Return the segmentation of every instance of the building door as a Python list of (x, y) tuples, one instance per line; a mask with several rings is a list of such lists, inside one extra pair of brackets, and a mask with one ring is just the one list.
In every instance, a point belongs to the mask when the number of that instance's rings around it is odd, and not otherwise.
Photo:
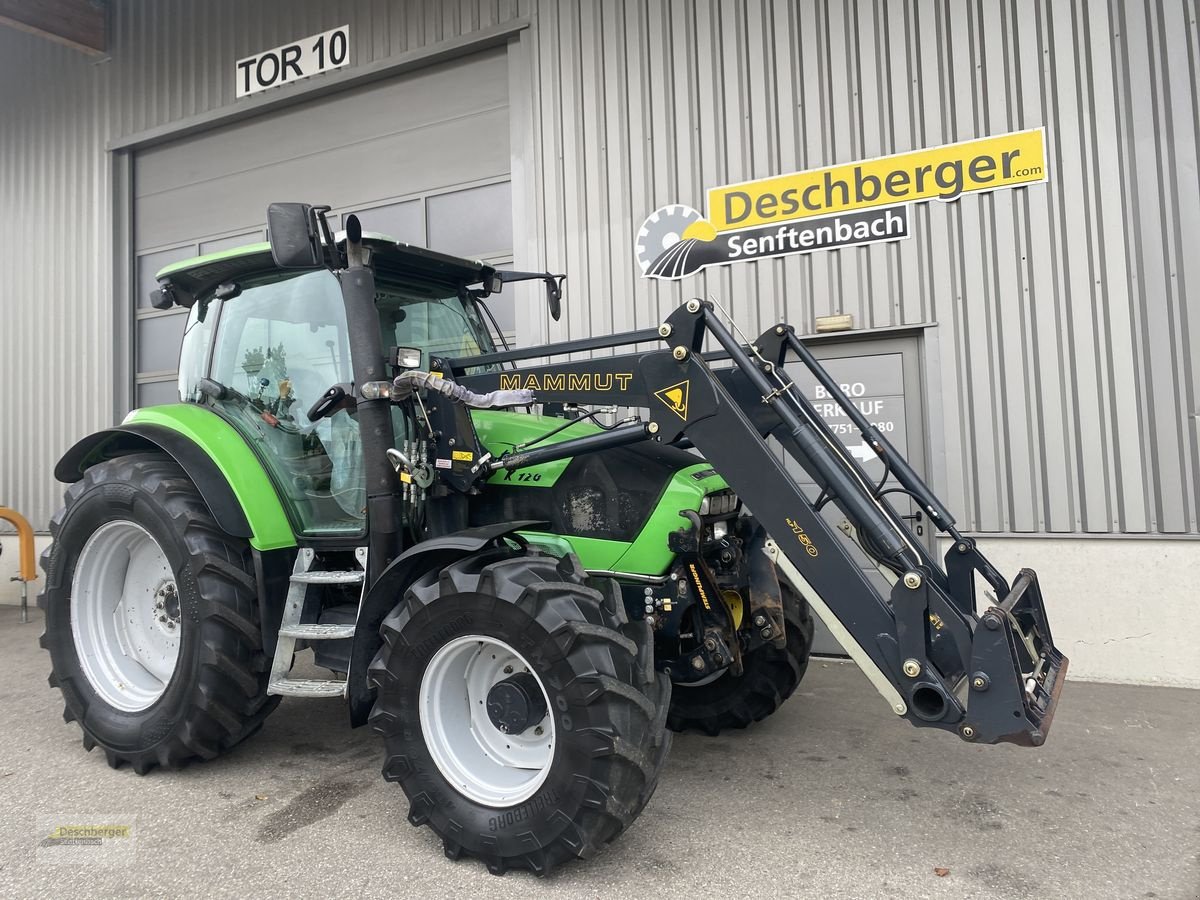
[[(866, 339), (856, 336), (809, 342), (810, 349), (863, 414), (874, 424), (924, 479), (927, 458), (925, 406), (921, 385), (920, 341), (913, 336)], [(801, 365), (795, 364), (788, 370), (834, 433), (866, 469), (867, 474), (878, 482), (884, 475), (884, 465), (867, 446), (842, 409)], [(913, 531), (931, 549), (935, 547), (930, 523), (906, 496), (893, 494), (888, 498), (900, 513), (907, 517)], [(818, 620), (813, 652), (843, 656), (843, 650)], [(855, 550), (855, 555), (868, 578), (887, 596), (890, 586), (865, 555)], [(836, 530), (845, 517), (832, 503), (823, 508), (824, 519)], [(810, 497), (815, 498), (818, 492), (810, 477), (803, 473), (798, 476)], [(887, 486), (897, 486), (890, 478)]]
[[(176, 368), (186, 310), (153, 310), (148, 299), (156, 272), (172, 262), (264, 240), (266, 208), (273, 201), (295, 201), (331, 204), (333, 228), (339, 228), (345, 214), (358, 212), (366, 230), (385, 233), (405, 242), (488, 261), (501, 266), (513, 260), (507, 50), (498, 48), (388, 80), (377, 82), (139, 151), (135, 154), (133, 218), (135, 272), (134, 397), (136, 406), (177, 401)], [(502, 295), (495, 312), (502, 328), (511, 333), (513, 316)]]

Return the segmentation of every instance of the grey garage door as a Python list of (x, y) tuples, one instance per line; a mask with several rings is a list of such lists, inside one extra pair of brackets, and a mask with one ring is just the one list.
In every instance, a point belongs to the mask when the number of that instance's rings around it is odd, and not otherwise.
[[(914, 336), (829, 343), (813, 343), (810, 347), (843, 391), (924, 478), (926, 456), (924, 406), (921, 388), (919, 344)], [(789, 371), (836, 435), (864, 465), (867, 474), (877, 481), (885, 474), (883, 464), (862, 440), (844, 412), (804, 368), (796, 363)], [(908, 498), (902, 495), (892, 495), (888, 498), (902, 515), (911, 516), (910, 525), (927, 546), (933, 547), (931, 529)], [(818, 620), (814, 646), (815, 652), (840, 655), (845, 652)], [(855, 548), (855, 554), (865, 574), (885, 595), (890, 588), (868, 559)], [(823, 510), (826, 520), (836, 528), (845, 517), (830, 503)], [(810, 479), (801, 473), (798, 479), (807, 486), (810, 497), (818, 494)]]
[[(134, 346), (137, 406), (176, 401), (175, 372), (184, 319), (178, 310), (159, 312), (148, 305), (155, 272), (171, 262), (264, 239), (265, 209), (271, 201), (293, 200), (333, 205), (335, 228), (347, 212), (359, 213), (366, 229), (385, 232), (407, 242), (505, 265), (512, 260), (512, 216), (506, 50), (502, 48), (362, 87), (138, 152), (134, 161), (134, 241), (137, 298)], [(513, 331), (511, 308), (494, 309), (504, 331)]]

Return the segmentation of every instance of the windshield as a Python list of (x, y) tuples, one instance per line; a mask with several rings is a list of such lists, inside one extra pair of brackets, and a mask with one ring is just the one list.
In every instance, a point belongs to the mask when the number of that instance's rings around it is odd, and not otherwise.
[(377, 283), (376, 302), (380, 317), (384, 351), (394, 346), (420, 348), (424, 353), (423, 365), (428, 367), (430, 356), (462, 357), (494, 352), (495, 345), (475, 303), (463, 300), (455, 288), (382, 280)]

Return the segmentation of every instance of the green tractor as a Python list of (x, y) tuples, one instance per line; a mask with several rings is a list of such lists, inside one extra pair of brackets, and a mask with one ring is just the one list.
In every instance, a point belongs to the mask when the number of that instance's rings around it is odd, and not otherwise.
[[(189, 308), (180, 361), (181, 403), (141, 409), (72, 447), (55, 470), (68, 489), (44, 557), (46, 634), (52, 675), (88, 751), (99, 745), (113, 768), (127, 762), (137, 773), (215, 757), (256, 732), (283, 696), (343, 698), (353, 726), (368, 724), (384, 738), (384, 779), (401, 783), (413, 825), (430, 825), (451, 857), (480, 857), (495, 874), (516, 867), (543, 874), (565, 860), (593, 855), (630, 825), (652, 796), (674, 731), (740, 728), (773, 714), (796, 689), (808, 663), (816, 611), (899, 717), (982, 743), (1044, 741), (1067, 667), (1050, 634), (1035, 573), (1024, 569), (1010, 585), (901, 457), (843, 395), (787, 324), (750, 341), (724, 324), (711, 302), (690, 300), (655, 329), (510, 350), (487, 310), (487, 298), (514, 281), (540, 279), (557, 319), (563, 276), (505, 271), (363, 233), (352, 215), (336, 240), (321, 207), (275, 203), (268, 212), (270, 241), (166, 267), (151, 302)], [(796, 357), (830, 390), (896, 480), (954, 543), (944, 562), (935, 560), (798, 391), (783, 364)], [(882, 594), (861, 571), (850, 541), (871, 558), (893, 587)], [(822, 493), (808, 497), (783, 466), (786, 455), (809, 472)], [(827, 525), (820, 508), (832, 501), (846, 517), (845, 536)], [(975, 608), (977, 577), (996, 593), (982, 613)], [(651, 351), (591, 354), (641, 344)]]

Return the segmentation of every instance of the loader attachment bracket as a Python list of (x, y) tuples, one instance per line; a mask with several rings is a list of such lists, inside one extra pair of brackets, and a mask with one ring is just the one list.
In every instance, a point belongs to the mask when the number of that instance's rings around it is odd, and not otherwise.
[(684, 511), (679, 514), (688, 520), (688, 525), (668, 536), (668, 545), (677, 555), (677, 563), (684, 583), (698, 602), (692, 605), (695, 615), (694, 627), (698, 630), (697, 648), (687, 655), (686, 662), (670, 673), (674, 681), (681, 683), (702, 680), (726, 668), (735, 675), (741, 675), (743, 670), (741, 649), (730, 611), (722, 599), (719, 585), (701, 552), (700, 536), (701, 518), (693, 511)]
[(1045, 741), (1064, 683), (1069, 661), (1053, 644), (1036, 573), (1030, 569), (1022, 569), (1006, 597), (982, 615), (974, 637), (971, 659), (969, 715), (959, 730), (964, 739), (993, 743), (1005, 742), (1038, 747)]
[(979, 573), (991, 587), (997, 597), (1006, 597), (1011, 589), (1007, 581), (995, 567), (980, 553), (973, 538), (961, 536), (947, 552), (945, 558), (945, 566), (952, 596), (960, 598), (964, 611), (973, 612), (976, 607), (975, 573)]

